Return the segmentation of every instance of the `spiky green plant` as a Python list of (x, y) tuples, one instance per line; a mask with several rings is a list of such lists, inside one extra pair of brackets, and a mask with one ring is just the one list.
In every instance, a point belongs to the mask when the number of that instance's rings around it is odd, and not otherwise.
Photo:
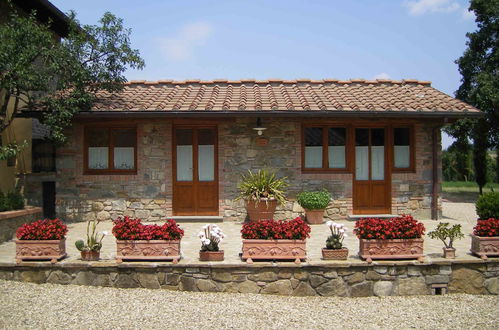
[(287, 177), (279, 178), (276, 176), (275, 172), (265, 169), (261, 169), (253, 173), (250, 169), (246, 175), (242, 175), (242, 179), (238, 186), (241, 194), (235, 199), (253, 200), (258, 203), (263, 197), (269, 200), (275, 199), (281, 204), (285, 204), (285, 194), (284, 189), (288, 186)]
[(99, 251), (102, 247), (102, 242), (103, 238), (108, 234), (105, 232), (100, 233), (96, 232), (96, 228), (100, 221), (95, 219), (87, 221), (87, 239), (85, 243), (83, 240), (77, 240), (75, 243), (76, 248), (80, 251)]

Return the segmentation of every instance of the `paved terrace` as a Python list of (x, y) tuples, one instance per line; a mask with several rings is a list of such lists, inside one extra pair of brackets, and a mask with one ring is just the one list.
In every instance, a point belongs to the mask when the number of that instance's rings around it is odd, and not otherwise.
[[(444, 216), (442, 220), (453, 224), (460, 223), (466, 238), (455, 242), (457, 260), (478, 260), (477, 256), (472, 256), (469, 251), (471, 244), (470, 234), (477, 218), (473, 203), (452, 203), (444, 202), (443, 207)], [(238, 265), (245, 264), (239, 256), (242, 246), (242, 242), (240, 234), (242, 223), (226, 222), (218, 224), (227, 236), (221, 245), (225, 253), (225, 260), (214, 264)], [(201, 244), (197, 236), (204, 223), (180, 223), (180, 227), (184, 229), (185, 234), (181, 242), (182, 258), (179, 263), (192, 265), (199, 264), (210, 264), (210, 262), (201, 262), (198, 258)], [(305, 264), (318, 265), (336, 263), (345, 263), (345, 261), (324, 261), (321, 257), (321, 250), (325, 245), (329, 230), (325, 224), (312, 225), (311, 238), (307, 240), (307, 254), (308, 258)], [(74, 245), (75, 240), (86, 238), (86, 223), (75, 223), (69, 225), (66, 247), (68, 256), (59, 262), (64, 263), (88, 263), (81, 261), (79, 252)], [(366, 262), (358, 258), (358, 240), (352, 232), (354, 221), (343, 220), (338, 222), (345, 224), (348, 229), (348, 236), (344, 242), (349, 251), (348, 263), (355, 264), (361, 264)], [(107, 265), (115, 264), (116, 245), (114, 236), (110, 235), (103, 240), (103, 247), (101, 251), (101, 262), (91, 262), (92, 264)], [(442, 242), (425, 237), (424, 248), (425, 256), (425, 262), (430, 262), (442, 259)], [(15, 260), (15, 245), (13, 241), (0, 244), (0, 265), (13, 264)], [(425, 225), (427, 233), (435, 228), (439, 222), (427, 219), (422, 221)], [(111, 221), (100, 223), (98, 229), (111, 232), (112, 224)], [(159, 264), (172, 262), (155, 262)], [(263, 265), (264, 262), (254, 261)]]

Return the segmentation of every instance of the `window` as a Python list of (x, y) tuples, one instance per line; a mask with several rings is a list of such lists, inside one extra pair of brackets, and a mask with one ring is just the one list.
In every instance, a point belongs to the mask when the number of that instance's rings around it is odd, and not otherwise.
[(346, 154), (347, 138), (347, 129), (343, 127), (304, 127), (303, 132), (303, 170), (313, 170), (342, 171), (347, 170), (347, 158)]
[(136, 129), (129, 127), (87, 127), (85, 131), (85, 169), (87, 173), (95, 174), (100, 173), (136, 173)]
[(414, 171), (414, 156), (413, 129), (410, 127), (394, 127), (393, 130), (393, 168), (394, 172)]

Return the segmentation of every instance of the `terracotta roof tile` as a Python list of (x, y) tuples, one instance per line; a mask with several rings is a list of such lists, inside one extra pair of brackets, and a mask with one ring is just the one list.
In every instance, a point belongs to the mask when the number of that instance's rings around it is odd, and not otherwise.
[(418, 112), (444, 112), (455, 113), (478, 112), (475, 108), (431, 87), (430, 82), (411, 79), (399, 80), (378, 79), (374, 80), (357, 79), (347, 80), (328, 79), (318, 80), (303, 79), (289, 80), (276, 79), (260, 80), (251, 79), (231, 80), (224, 79), (206, 80), (197, 80), (191, 79), (184, 81), (163, 80), (153, 81), (136, 80), (126, 83), (123, 92), (116, 93), (99, 92), (91, 111), (253, 111), (323, 111)]

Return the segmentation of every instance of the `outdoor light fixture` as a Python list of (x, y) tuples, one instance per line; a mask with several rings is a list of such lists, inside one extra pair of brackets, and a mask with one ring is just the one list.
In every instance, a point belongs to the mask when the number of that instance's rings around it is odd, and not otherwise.
[(263, 131), (267, 129), (268, 128), (263, 127), (262, 124), (261, 119), (259, 116), (257, 119), (256, 127), (253, 128), (253, 130), (257, 131), (257, 133), (260, 137), (263, 134)]

